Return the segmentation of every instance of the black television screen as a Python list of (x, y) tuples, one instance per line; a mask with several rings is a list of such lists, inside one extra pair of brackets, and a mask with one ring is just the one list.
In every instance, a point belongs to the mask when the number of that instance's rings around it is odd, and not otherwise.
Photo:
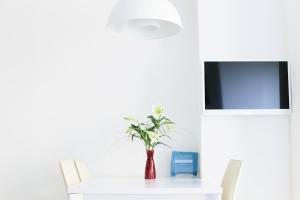
[(284, 61), (279, 62), (204, 62), (205, 86), (205, 109), (208, 110), (231, 109), (290, 109), (289, 88), (289, 84), (288, 63)]

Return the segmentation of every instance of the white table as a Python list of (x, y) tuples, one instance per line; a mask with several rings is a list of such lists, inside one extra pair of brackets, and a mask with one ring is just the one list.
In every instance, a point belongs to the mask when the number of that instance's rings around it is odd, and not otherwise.
[(222, 188), (218, 186), (208, 183), (197, 178), (161, 178), (154, 180), (145, 180), (141, 178), (113, 179), (106, 179), (96, 179), (70, 187), (68, 191), (69, 200), (157, 200), (221, 200)]

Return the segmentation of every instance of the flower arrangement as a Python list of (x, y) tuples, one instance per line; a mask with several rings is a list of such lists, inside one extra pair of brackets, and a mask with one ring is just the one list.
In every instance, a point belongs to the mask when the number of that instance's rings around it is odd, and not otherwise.
[(168, 131), (171, 131), (174, 127), (175, 124), (169, 119), (165, 116), (165, 110), (163, 107), (159, 106), (153, 106), (152, 111), (152, 115), (151, 115), (147, 117), (148, 121), (149, 122), (142, 122), (133, 117), (125, 117), (124, 119), (128, 121), (130, 121), (130, 125), (126, 132), (127, 132), (128, 136), (132, 139), (132, 141), (136, 138), (141, 140), (145, 143), (146, 150), (154, 150), (155, 146), (160, 145), (164, 145), (169, 146), (161, 141), (164, 137), (170, 138), (169, 134), (168, 136)]

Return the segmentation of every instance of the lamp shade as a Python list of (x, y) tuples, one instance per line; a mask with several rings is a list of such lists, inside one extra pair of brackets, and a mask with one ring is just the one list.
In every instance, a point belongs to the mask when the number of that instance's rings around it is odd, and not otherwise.
[(143, 39), (154, 39), (166, 37), (174, 35), (180, 32), (182, 28), (181, 18), (176, 8), (172, 3), (167, 0), (121, 0), (112, 11), (111, 15), (108, 22), (108, 27), (115, 31), (126, 35), (134, 38)]

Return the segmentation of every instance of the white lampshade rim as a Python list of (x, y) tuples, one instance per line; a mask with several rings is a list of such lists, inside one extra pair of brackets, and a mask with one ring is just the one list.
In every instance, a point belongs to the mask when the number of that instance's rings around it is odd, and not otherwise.
[[(157, 1), (147, 0), (144, 1), (140, 0), (130, 0), (131, 2), (137, 4), (131, 4), (131, 6), (126, 2), (121, 0), (117, 6), (113, 10), (108, 22), (107, 26), (114, 31), (123, 34), (134, 37), (148, 39), (154, 39), (166, 37), (170, 36), (175, 35), (181, 31), (182, 27), (182, 23), (181, 18), (177, 10), (173, 4), (168, 0), (164, 1), (156, 0)], [(158, 3), (162, 3), (162, 7), (157, 7)], [(144, 8), (144, 12), (142, 11)]]
[[(150, 39), (148, 40), (154, 39), (158, 39), (160, 38), (172, 36), (177, 34), (181, 32), (183, 26), (182, 23), (179, 23), (179, 24), (172, 21), (168, 20), (153, 18), (131, 18), (133, 19), (126, 20), (122, 20), (114, 21), (114, 23), (108, 23), (107, 26), (113, 31), (119, 35), (124, 34), (122, 35), (127, 35), (127, 37), (131, 38)], [(155, 36), (155, 35), (143, 37), (144, 36), (137, 37), (136, 35), (132, 35), (131, 33), (126, 27), (130, 22), (131, 21), (136, 21), (134, 20), (143, 21), (154, 21), (160, 24), (164, 23), (167, 24), (172, 27), (172, 31), (170, 32), (164, 32), (163, 34), (159, 36)], [(123, 26), (120, 25), (122, 24)]]

